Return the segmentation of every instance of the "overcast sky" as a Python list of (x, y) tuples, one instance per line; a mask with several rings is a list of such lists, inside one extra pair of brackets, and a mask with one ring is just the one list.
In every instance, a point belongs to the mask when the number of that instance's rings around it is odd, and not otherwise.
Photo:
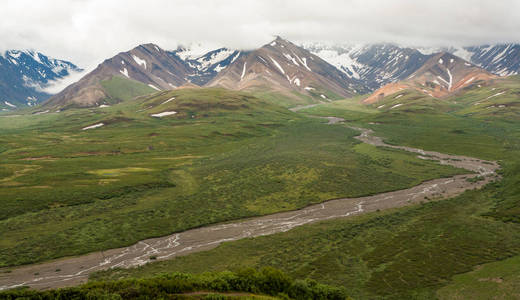
[(273, 0), (222, 0), (208, 1), (184, 0), (117, 0), (5, 0), (1, 2), (0, 21), (0, 50), (13, 49), (35, 49), (54, 57), (69, 60), (85, 68), (91, 68), (107, 58), (145, 42), (153, 42), (166, 49), (174, 49), (178, 44), (200, 41), (237, 48), (254, 48), (270, 41), (274, 35), (280, 35), (292, 41), (325, 41), (339, 43), (360, 43), (390, 42), (408, 45), (434, 46), (453, 45), (470, 45), (501, 42), (520, 42), (520, 0), (321, 0), (315, 1), (297, 0), (293, 1)]

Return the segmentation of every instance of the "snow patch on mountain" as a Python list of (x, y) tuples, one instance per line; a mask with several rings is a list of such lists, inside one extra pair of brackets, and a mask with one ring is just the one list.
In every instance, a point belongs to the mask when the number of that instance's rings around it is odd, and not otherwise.
[(283, 68), (281, 66), (276, 60), (269, 56), (269, 57), (275, 65), (281, 72), (281, 73), (285, 74), (285, 72)]
[(82, 128), (82, 130), (87, 130), (97, 128), (104, 126), (104, 123), (98, 123), (96, 124)]
[(475, 78), (476, 77), (473, 77), (464, 82), (464, 85), (466, 85), (472, 82)]
[(244, 76), (245, 75), (247, 62), (245, 62), (243, 66), (243, 68), (240, 80), (242, 80)]
[(218, 73), (227, 67), (226, 65), (222, 65), (218, 64), (219, 65), (215, 66), (214, 71)]
[(152, 84), (148, 84), (148, 86), (158, 91), (160, 91), (162, 90), (158, 88)]
[(128, 79), (129, 77), (129, 76), (127, 68), (122, 69), (124, 70), (120, 70), (120, 73), (127, 77)]
[(308, 71), (313, 71), (309, 68), (311, 67), (308, 67), (307, 63), (307, 59), (305, 57), (301, 58), (301, 59), (304, 66)]
[(447, 74), (448, 72), (449, 80), (448, 87), (448, 91), (451, 91), (452, 86), (453, 82), (453, 78), (451, 73), (449, 69), (447, 68), (446, 67)]
[(132, 57), (136, 63), (145, 69), (147, 68), (146, 62), (145, 60), (140, 58), (135, 55), (132, 55)]
[(177, 114), (177, 112), (175, 111), (166, 111), (164, 112), (153, 114), (149, 115), (152, 117), (163, 118), (161, 117)]
[(4, 101), (5, 104), (10, 107), (14, 108), (18, 107), (17, 106), (7, 101)]

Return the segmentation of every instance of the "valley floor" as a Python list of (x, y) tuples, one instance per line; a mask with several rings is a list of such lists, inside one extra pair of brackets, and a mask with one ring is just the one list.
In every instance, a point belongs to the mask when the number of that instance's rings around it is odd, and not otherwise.
[[(496, 170), (500, 167), (497, 163), (469, 157), (450, 155), (418, 149), (385, 144), (380, 138), (373, 136), (371, 130), (356, 128), (362, 132), (358, 139), (368, 144), (398, 149), (419, 154), (421, 159), (437, 161), (443, 164), (466, 169), (473, 173), (426, 181), (412, 188), (357, 198), (348, 198), (333, 200), (310, 206), (304, 209), (249, 219), (244, 221), (203, 227), (182, 232), (169, 236), (141, 241), (130, 247), (109, 250), (72, 258), (18, 268), (0, 277), (0, 289), (7, 289), (22, 286), (45, 289), (75, 285), (85, 281), (92, 272), (114, 268), (124, 268), (140, 266), (154, 260), (163, 260), (214, 248), (222, 243), (240, 239), (268, 235), (287, 231), (295, 227), (310, 223), (355, 215), (420, 203), (433, 199), (439, 199), (453, 197), (467, 190), (479, 188), (497, 179)], [(335, 124), (344, 120), (340, 118), (329, 117), (329, 124)]]
[[(390, 96), (373, 106), (361, 105), (357, 99), (348, 99), (301, 109), (297, 114), (249, 95), (216, 90), (166, 92), (133, 102), (124, 102), (102, 110), (74, 111), (36, 116), (0, 118), (5, 139), (0, 141), (0, 195), (4, 209), (0, 214), (0, 280), (10, 286), (37, 279), (36, 283), (54, 280), (71, 282), (87, 279), (78, 275), (110, 266), (142, 265), (136, 268), (115, 268), (90, 274), (90, 281), (157, 276), (162, 273), (181, 272), (196, 273), (276, 266), (294, 278), (307, 279), (342, 287), (355, 299), (453, 299), (491, 295), (515, 298), (518, 278), (514, 264), (520, 253), (520, 132), (518, 128), (518, 78), (511, 78), (490, 86), (479, 86), (447, 99), (425, 99), (423, 95), (407, 91), (400, 97)], [(372, 130), (390, 146), (381, 147), (383, 142), (367, 130), (356, 140), (359, 131), (342, 125), (325, 125), (319, 118), (308, 118), (305, 114), (343, 118), (347, 124)], [(84, 253), (92, 253), (92, 260), (77, 268), (57, 267), (57, 263), (85, 259)], [(209, 228), (218, 229), (202, 236), (200, 243), (181, 234), (201, 232)], [(163, 111), (180, 112), (172, 117), (158, 119), (148, 116)], [(213, 249), (167, 259), (176, 255), (209, 247)], [(101, 122), (105, 126), (85, 131), (80, 129)], [(140, 240), (146, 240), (129, 247), (101, 252), (95, 251), (132, 245)], [(215, 233), (222, 234), (204, 244), (204, 239)], [(333, 214), (351, 217), (323, 220)], [(475, 294), (482, 283), (490, 289)], [(469, 168), (478, 174), (468, 175), (461, 168)], [(392, 194), (397, 193), (404, 202), (395, 201)], [(496, 98), (497, 89), (506, 93)], [(337, 211), (333, 209), (335, 203), (342, 203)], [(18, 265), (49, 261), (39, 265)], [(144, 239), (166, 235), (164, 239)], [(435, 163), (436, 157), (447, 164)], [(391, 202), (393, 208), (380, 205)], [(173, 97), (180, 100), (165, 103)], [(47, 265), (49, 269), (33, 269)]]

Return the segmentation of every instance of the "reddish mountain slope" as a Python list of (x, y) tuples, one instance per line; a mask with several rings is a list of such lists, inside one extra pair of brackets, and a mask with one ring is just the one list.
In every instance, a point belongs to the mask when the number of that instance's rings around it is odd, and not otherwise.
[(404, 89), (415, 89), (436, 98), (447, 96), (471, 84), (481, 81), (486, 81), (496, 77), (496, 76), (450, 53), (443, 52), (432, 56), (416, 71), (403, 81), (386, 85), (374, 92), (371, 96), (364, 100), (365, 103), (373, 103), (386, 96)]

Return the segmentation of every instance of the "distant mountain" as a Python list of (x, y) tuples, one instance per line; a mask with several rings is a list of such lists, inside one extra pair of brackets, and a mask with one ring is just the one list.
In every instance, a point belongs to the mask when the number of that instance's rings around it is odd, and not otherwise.
[(371, 96), (364, 100), (365, 103), (373, 103), (389, 95), (405, 89), (414, 89), (428, 95), (435, 97), (443, 97), (455, 92), (469, 85), (489, 80), (496, 77), (496, 76), (481, 68), (459, 57), (447, 52), (442, 52), (430, 56), (430, 57), (422, 66), (403, 81), (388, 84), (375, 91)]
[(458, 52), (464, 52), (464, 49), (468, 54), (468, 56), (464, 58), (494, 74), (502, 76), (516, 75), (520, 73), (520, 44), (500, 44), (498, 45), (491, 45), (468, 47), (462, 48), (463, 51), (459, 50)]
[(357, 80), (350, 77), (322, 59), (301, 47), (281, 38), (277, 37), (274, 41), (241, 56), (233, 63), (209, 82), (207, 86), (219, 86), (234, 90), (255, 89), (259, 88), (278, 91), (288, 95), (294, 95), (294, 91), (321, 99), (328, 99), (336, 97), (347, 97), (366, 90)]
[(201, 86), (206, 84), (220, 72), (232, 63), (244, 53), (242, 51), (227, 49), (229, 48), (222, 48), (214, 49), (203, 47), (205, 48), (200, 49), (200, 45), (198, 51), (187, 47), (180, 47), (176, 50), (171, 52), (179, 57), (188, 64), (192, 71), (192, 74), (188, 75), (189, 81), (194, 84)]
[(506, 76), (520, 73), (520, 44), (486, 45), (485, 46), (428, 48), (420, 47), (416, 48), (402, 47), (390, 44), (358, 45), (340, 45), (317, 43), (303, 43), (303, 47), (332, 64), (350, 76), (358, 79), (370, 89), (374, 90), (389, 83), (403, 80), (421, 67), (424, 62), (433, 54), (441, 52), (448, 52), (464, 59), (494, 74), (501, 76)]
[(57, 80), (63, 79), (72, 73), (83, 71), (79, 67), (67, 61), (55, 59), (47, 56), (39, 52), (30, 50), (9, 50), (0, 55), (0, 108), (7, 110), (27, 106), (31, 106), (40, 103), (50, 97), (50, 92), (46, 89), (50, 86)]
[(365, 45), (329, 45), (317, 43), (311, 43), (302, 45), (311, 52), (337, 67), (349, 76), (359, 80), (372, 91), (388, 83), (404, 79), (421, 67), (428, 57), (415, 49), (407, 48), (403, 48), (393, 45), (387, 44)]

